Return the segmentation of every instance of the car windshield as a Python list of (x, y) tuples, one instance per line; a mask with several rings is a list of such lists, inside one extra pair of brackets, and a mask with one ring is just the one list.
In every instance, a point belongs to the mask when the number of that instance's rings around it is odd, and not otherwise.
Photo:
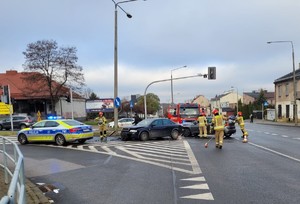
[(141, 121), (138, 123), (138, 126), (146, 126), (152, 123), (154, 119), (145, 119)]
[(199, 111), (198, 107), (180, 107), (180, 115), (184, 117), (193, 116), (197, 116), (199, 115)]

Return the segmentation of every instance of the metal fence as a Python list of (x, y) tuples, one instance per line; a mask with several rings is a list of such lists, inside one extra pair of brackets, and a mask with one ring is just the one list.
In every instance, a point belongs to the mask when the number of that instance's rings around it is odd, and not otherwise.
[(0, 137), (0, 145), (2, 142), (2, 149), (0, 149), (0, 155), (2, 155), (2, 159), (0, 165), (3, 170), (3, 175), (0, 176), (4, 176), (4, 180), (5, 184), (9, 185), (8, 191), (6, 196), (2, 197), (0, 204), (15, 204), (13, 203), (25, 204), (26, 202), (25, 184), (24, 167), (24, 160), (23, 155), (20, 150), (17, 144), (8, 139), (4, 137)]

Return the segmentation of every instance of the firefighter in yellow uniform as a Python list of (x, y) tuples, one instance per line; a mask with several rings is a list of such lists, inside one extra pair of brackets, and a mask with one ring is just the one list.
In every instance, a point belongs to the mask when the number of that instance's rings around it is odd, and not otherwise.
[(224, 123), (223, 121), (227, 118), (219, 114), (219, 112), (216, 108), (212, 113), (213, 113), (212, 123), (214, 127), (215, 134), (215, 138), (216, 148), (222, 149), (223, 144), (224, 132)]
[(244, 120), (242, 114), (242, 112), (238, 112), (238, 116), (236, 120), (239, 125), (241, 130), (243, 134), (242, 136), (244, 144), (245, 143), (248, 141), (248, 133), (245, 128)]
[(99, 112), (99, 117), (95, 118), (96, 121), (97, 119), (100, 133), (100, 139), (102, 143), (103, 139), (106, 143), (107, 139), (106, 137), (107, 131), (106, 133), (107, 129), (107, 120), (103, 114), (103, 112)]
[(202, 138), (202, 137), (207, 138), (207, 121), (206, 117), (204, 113), (200, 113), (200, 115), (197, 120), (199, 124), (199, 137)]

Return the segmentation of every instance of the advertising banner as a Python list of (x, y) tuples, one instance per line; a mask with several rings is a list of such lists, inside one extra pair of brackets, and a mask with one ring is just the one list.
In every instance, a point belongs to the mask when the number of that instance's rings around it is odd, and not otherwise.
[(99, 111), (106, 112), (113, 112), (114, 110), (114, 102), (113, 98), (102, 98), (104, 99), (92, 100), (87, 100), (86, 103), (86, 111), (87, 113), (96, 112), (101, 112)]

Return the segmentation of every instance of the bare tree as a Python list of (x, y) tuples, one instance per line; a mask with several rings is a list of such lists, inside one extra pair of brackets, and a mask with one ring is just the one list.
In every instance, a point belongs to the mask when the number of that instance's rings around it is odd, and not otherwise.
[(58, 47), (57, 42), (53, 40), (43, 40), (28, 44), (25, 52), (23, 52), (26, 60), (23, 66), (24, 68), (25, 74), (23, 78), (27, 83), (29, 87), (26, 88), (25, 93), (29, 96), (39, 96), (48, 97), (51, 101), (52, 108), (51, 111), (54, 112), (55, 110), (55, 104), (60, 96), (64, 95), (69, 93), (69, 88), (72, 88), (73, 91), (81, 91), (84, 84), (84, 77), (82, 71), (82, 67), (77, 64), (78, 57), (76, 53), (77, 49), (74, 47)]

